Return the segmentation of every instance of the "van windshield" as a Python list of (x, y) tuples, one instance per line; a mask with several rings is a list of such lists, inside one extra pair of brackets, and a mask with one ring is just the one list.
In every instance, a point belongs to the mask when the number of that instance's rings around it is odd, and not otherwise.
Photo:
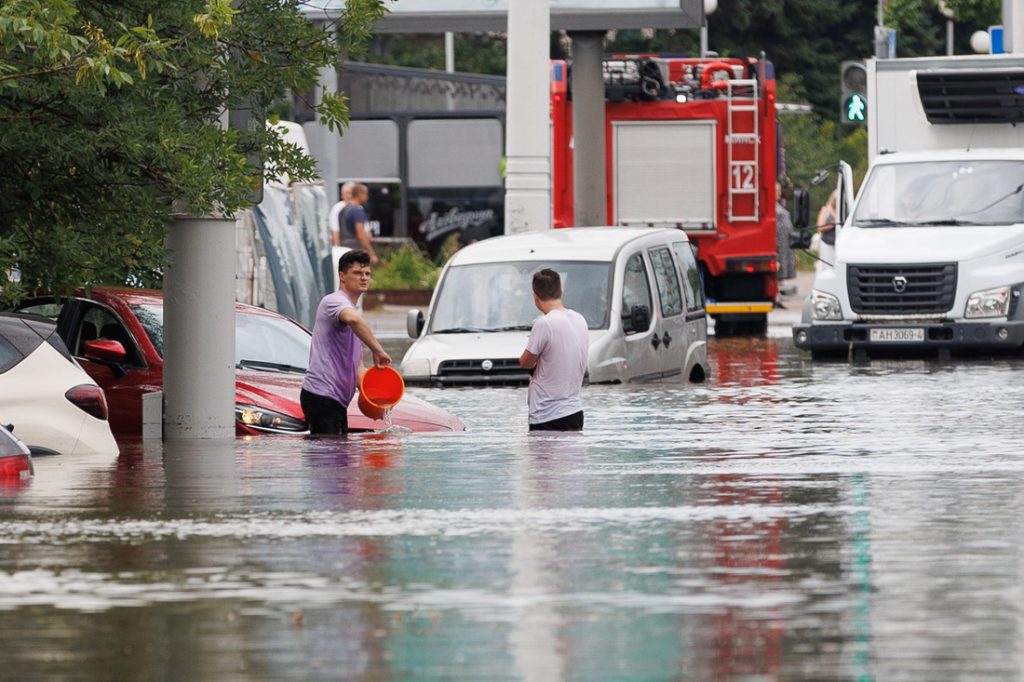
[(1024, 222), (1024, 161), (963, 160), (957, 161), (883, 164), (876, 166), (865, 182), (852, 221), (858, 227), (889, 227), (933, 225), (1000, 225)]
[(528, 331), (540, 313), (534, 305), (532, 293), (532, 275), (540, 269), (551, 268), (560, 274), (564, 294), (563, 305), (584, 315), (589, 329), (602, 329), (608, 327), (611, 264), (607, 262), (525, 261), (478, 264), (450, 267), (445, 276), (433, 312), (430, 331), (434, 333), (456, 333), (510, 331)]

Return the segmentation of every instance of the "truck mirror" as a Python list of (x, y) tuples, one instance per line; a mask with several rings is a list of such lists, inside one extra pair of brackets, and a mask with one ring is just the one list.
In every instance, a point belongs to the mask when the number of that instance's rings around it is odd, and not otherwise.
[(793, 196), (793, 207), (791, 215), (793, 227), (798, 230), (803, 230), (809, 226), (810, 220), (810, 196), (808, 190), (802, 188), (794, 189)]
[(790, 233), (790, 247), (794, 249), (809, 249), (812, 238), (812, 231), (804, 227), (798, 231)]

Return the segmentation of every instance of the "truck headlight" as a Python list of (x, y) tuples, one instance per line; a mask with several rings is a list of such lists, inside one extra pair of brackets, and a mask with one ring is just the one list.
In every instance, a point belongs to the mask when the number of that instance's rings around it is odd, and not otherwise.
[(968, 298), (965, 310), (965, 318), (971, 319), (1001, 317), (1008, 316), (1010, 306), (1012, 289), (1008, 286), (1004, 286), (972, 293)]
[(838, 298), (832, 295), (817, 290), (813, 290), (811, 302), (814, 320), (842, 320), (842, 310)]
[(279, 412), (250, 405), (237, 404), (235, 408), (235, 417), (238, 422), (248, 427), (263, 431), (287, 433), (302, 433), (308, 430), (305, 422), (296, 418)]

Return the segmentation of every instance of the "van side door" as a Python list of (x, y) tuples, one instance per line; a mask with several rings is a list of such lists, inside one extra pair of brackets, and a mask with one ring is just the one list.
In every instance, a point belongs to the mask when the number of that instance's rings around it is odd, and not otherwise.
[(652, 342), (654, 365), (663, 376), (679, 375), (683, 370), (686, 358), (687, 336), (683, 294), (676, 264), (668, 245), (659, 245), (648, 250), (659, 298), (659, 317)]
[(648, 267), (641, 250), (627, 256), (623, 268), (621, 294), (619, 308), (624, 339), (626, 366), (623, 379), (627, 381), (633, 381), (657, 378), (660, 374), (654, 363), (654, 342), (660, 347), (661, 339), (654, 341), (656, 330), (656, 312)]
[(687, 355), (682, 369), (689, 376), (694, 365), (700, 364), (704, 369), (703, 374), (707, 375), (707, 319), (705, 299), (700, 269), (691, 243), (687, 241), (679, 241), (671, 244), (677, 260), (682, 278), (684, 298)]

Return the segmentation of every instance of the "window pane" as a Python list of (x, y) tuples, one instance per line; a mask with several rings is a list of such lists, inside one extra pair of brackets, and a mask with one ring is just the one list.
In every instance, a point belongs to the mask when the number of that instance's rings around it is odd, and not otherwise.
[(586, 320), (589, 329), (608, 328), (610, 263), (556, 261), (548, 262), (526, 261), (511, 261), (452, 267), (447, 271), (431, 315), (431, 332), (452, 333), (456, 330), (497, 331), (519, 328), (529, 329), (540, 314), (533, 302), (532, 277), (535, 272), (546, 267), (559, 273), (563, 290), (563, 305), (581, 314)]
[(164, 349), (163, 334), (163, 308), (150, 306), (132, 306), (132, 310), (136, 316), (157, 353), (162, 357)]
[(235, 357), (236, 363), (244, 360), (269, 363), (306, 370), (309, 360), (311, 337), (304, 329), (288, 320), (266, 315), (235, 312)]
[(685, 242), (678, 242), (673, 244), (673, 248), (684, 274), (684, 280), (683, 284), (687, 311), (702, 310), (705, 306), (701, 275), (690, 244)]
[(397, 122), (390, 120), (353, 120), (349, 125), (344, 135), (339, 137), (331, 136), (338, 142), (338, 182), (351, 179), (362, 183), (372, 179), (380, 180), (400, 178), (399, 159), (399, 132)]
[(7, 340), (0, 336), (0, 373), (4, 373), (19, 363), (23, 357), (21, 353)]
[(500, 161), (504, 148), (504, 136), (500, 121), (493, 118), (477, 119), (437, 120), (420, 119), (412, 122), (408, 128), (409, 184), (412, 188), (439, 187), (499, 187), (503, 184)]
[(653, 249), (650, 254), (661, 303), (662, 316), (669, 317), (682, 313), (682, 296), (680, 291), (679, 280), (673, 259), (667, 248)]
[(17, 309), (19, 313), (23, 313), (44, 316), (56, 321), (64, 304), (53, 302), (41, 303)]
[(622, 312), (623, 329), (627, 333), (641, 331), (646, 331), (633, 328), (631, 316), (632, 311), (635, 306), (644, 306), (650, 314), (652, 310), (652, 299), (645, 265), (641, 254), (633, 254), (626, 265), (623, 281)]

